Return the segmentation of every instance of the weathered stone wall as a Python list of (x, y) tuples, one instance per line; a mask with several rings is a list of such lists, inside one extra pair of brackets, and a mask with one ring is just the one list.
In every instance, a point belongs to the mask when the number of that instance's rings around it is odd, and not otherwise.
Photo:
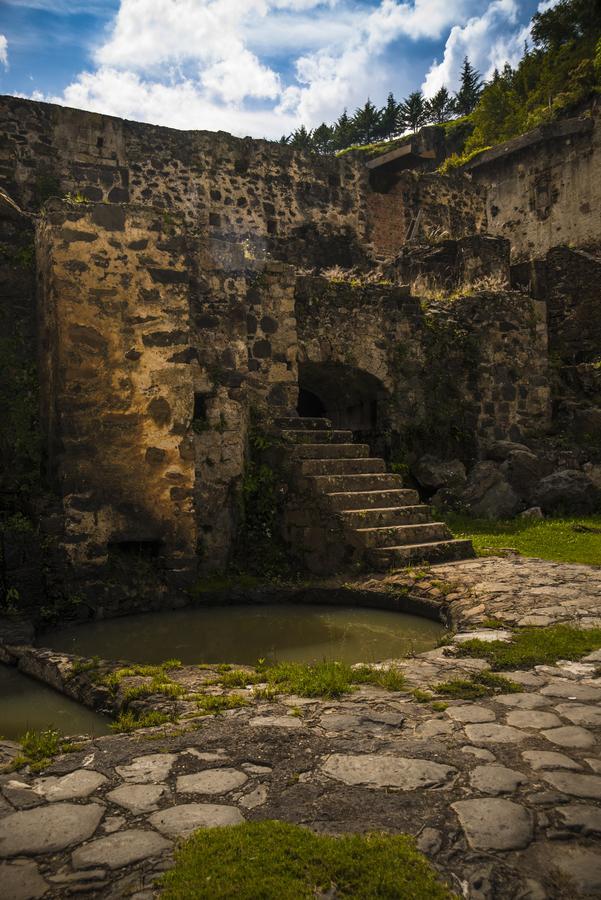
[(475, 186), (463, 175), (443, 176), (435, 174), (404, 171), (383, 180), (384, 176), (372, 176), (375, 189), (366, 195), (369, 235), (376, 253), (386, 256), (395, 255), (408, 239), (437, 241), (444, 237), (454, 239), (481, 232), (486, 231), (485, 193)]
[(475, 183), (485, 189), (488, 232), (511, 239), (513, 257), (516, 261), (544, 256), (548, 250), (561, 243), (585, 249), (601, 245), (601, 135), (600, 112), (598, 107), (589, 119), (571, 120), (547, 126), (483, 154), (467, 167)]
[(188, 574), (195, 568), (196, 528), (193, 509), (194, 461), (183, 451), (192, 416), (193, 388), (190, 366), (180, 358), (190, 342), (190, 307), (186, 244), (181, 224), (166, 220), (157, 210), (101, 204), (63, 204), (49, 203), (38, 229), (37, 249), (40, 278), (41, 353), (44, 373), (42, 407), (46, 414), (47, 453), (51, 479), (63, 501), (65, 521), (64, 546), (72, 563), (80, 570), (105, 564), (109, 544), (130, 546), (146, 542), (156, 543), (159, 561), (174, 574)]
[(547, 371), (546, 305), (522, 293), (506, 291), (483, 291), (454, 300), (423, 303), (395, 287), (328, 282), (324, 279), (299, 278), (296, 306), (299, 349), (299, 381), (302, 388), (306, 369), (315, 380), (320, 372), (324, 388), (331, 382), (344, 396), (345, 384), (357, 372), (373, 377), (373, 398), (377, 405), (377, 417), (370, 440), (373, 450), (395, 456), (395, 444), (414, 452), (453, 453), (476, 456), (490, 441), (501, 438), (518, 440), (528, 433), (545, 429), (550, 423), (550, 393)]
[(236, 138), (223, 132), (179, 131), (12, 97), (0, 97), (0, 185), (26, 209), (35, 209), (49, 196), (81, 195), (89, 200), (152, 205), (181, 213), (189, 229), (205, 238), (247, 241), (255, 254), (269, 252), (277, 258), (328, 265), (334, 262), (347, 266), (363, 261), (366, 225), (365, 200), (367, 173), (362, 163), (349, 158), (317, 158), (274, 142)]

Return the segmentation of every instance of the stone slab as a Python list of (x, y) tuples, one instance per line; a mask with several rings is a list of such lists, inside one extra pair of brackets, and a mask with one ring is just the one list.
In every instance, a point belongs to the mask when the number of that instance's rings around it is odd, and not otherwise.
[(32, 787), (35, 792), (50, 802), (86, 798), (95, 791), (108, 780), (105, 776), (92, 770), (84, 769), (79, 769), (61, 777), (52, 776), (35, 780)]
[(245, 784), (248, 779), (248, 775), (233, 768), (219, 768), (180, 776), (177, 778), (176, 789), (177, 793), (197, 793), (211, 795), (225, 794)]
[(601, 726), (601, 706), (595, 706), (575, 703), (558, 704), (555, 708), (559, 714), (576, 725), (587, 726)]
[(465, 732), (468, 739), (475, 744), (486, 743), (505, 743), (514, 744), (520, 742), (528, 737), (524, 732), (510, 726), (492, 723), (471, 724), (465, 727)]
[(166, 754), (152, 754), (134, 758), (130, 764), (123, 766), (116, 767), (116, 772), (123, 780), (138, 783), (159, 783), (164, 781), (168, 777), (177, 758), (176, 754), (164, 753)]
[(245, 820), (239, 810), (232, 806), (196, 803), (190, 803), (171, 807), (152, 814), (148, 819), (149, 823), (164, 835), (171, 838), (186, 837), (198, 828), (208, 828), (239, 824)]
[(111, 869), (116, 869), (164, 852), (172, 847), (172, 843), (154, 831), (137, 829), (131, 829), (100, 838), (76, 849), (72, 854), (72, 864), (75, 869), (83, 869), (93, 867), (106, 866)]
[(536, 771), (548, 769), (563, 769), (577, 771), (582, 769), (581, 765), (562, 753), (551, 751), (544, 751), (533, 750), (522, 752), (522, 758)]
[(560, 698), (571, 699), (584, 702), (601, 702), (601, 689), (593, 686), (578, 684), (573, 681), (558, 681), (550, 683), (541, 689), (540, 693), (545, 696)]
[(333, 754), (322, 764), (322, 773), (348, 785), (362, 785), (375, 788), (395, 788), (408, 791), (444, 784), (456, 771), (453, 767), (423, 759), (419, 759), (371, 754), (354, 755), (346, 754)]
[(601, 834), (601, 808), (579, 804), (570, 804), (557, 809), (558, 816), (563, 826), (570, 830), (584, 834), (584, 836)]
[(527, 777), (521, 772), (498, 765), (477, 766), (472, 772), (470, 778), (471, 785), (475, 790), (495, 796), (499, 794), (515, 792), (519, 786), (527, 782)]
[(446, 710), (446, 714), (456, 722), (465, 723), (476, 723), (495, 722), (496, 716), (493, 710), (476, 704), (466, 704), (464, 705), (451, 707)]
[(451, 804), (451, 808), (456, 812), (469, 845), (474, 850), (514, 850), (526, 848), (533, 839), (533, 829), (530, 815), (525, 808), (511, 801), (504, 799), (485, 798), (459, 801)]
[(564, 726), (547, 730), (543, 730), (541, 733), (547, 740), (559, 746), (578, 749), (589, 749), (595, 745), (595, 739), (591, 732), (579, 726)]
[(256, 716), (251, 719), (249, 723), (252, 727), (262, 727), (269, 728), (273, 727), (294, 729), (303, 727), (303, 723), (298, 717), (292, 716)]
[(509, 712), (506, 719), (508, 725), (518, 728), (531, 729), (545, 729), (561, 727), (562, 723), (558, 716), (550, 712), (533, 709), (516, 709)]
[(56, 852), (77, 843), (85, 841), (94, 833), (100, 822), (104, 813), (104, 807), (96, 803), (78, 804), (63, 802), (17, 812), (0, 820), (0, 857), (49, 853)]
[(107, 799), (130, 811), (135, 814), (152, 811), (157, 808), (159, 802), (168, 791), (167, 785), (153, 784), (143, 784), (127, 783), (117, 787), (107, 795)]
[(541, 696), (540, 694), (531, 692), (518, 693), (499, 695), (494, 698), (495, 702), (500, 703), (506, 706), (517, 709), (528, 710), (536, 709), (540, 707), (548, 706), (551, 702), (549, 698)]
[(574, 774), (570, 772), (561, 772), (549, 772), (543, 776), (545, 780), (558, 790), (577, 797), (601, 800), (601, 777), (596, 775), (582, 774)]

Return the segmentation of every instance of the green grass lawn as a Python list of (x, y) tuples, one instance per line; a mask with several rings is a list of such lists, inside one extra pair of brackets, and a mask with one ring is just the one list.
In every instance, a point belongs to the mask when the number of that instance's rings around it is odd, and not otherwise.
[(601, 516), (588, 516), (576, 518), (565, 518), (494, 520), (478, 519), (456, 514), (447, 514), (445, 518), (455, 537), (471, 539), (478, 555), (490, 555), (501, 548), (513, 548), (523, 555), (561, 562), (601, 565)]
[(441, 881), (425, 857), (416, 850), (413, 839), (405, 835), (378, 834), (331, 836), (312, 833), (308, 829), (278, 821), (266, 821), (197, 831), (176, 851), (175, 868), (161, 878), (162, 900), (310, 900), (332, 891), (337, 898), (360, 900), (452, 900), (457, 897)]

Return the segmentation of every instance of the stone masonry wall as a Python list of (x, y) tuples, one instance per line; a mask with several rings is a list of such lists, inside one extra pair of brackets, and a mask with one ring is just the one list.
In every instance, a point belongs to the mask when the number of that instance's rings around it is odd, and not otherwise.
[(554, 246), (562, 244), (584, 249), (599, 247), (601, 243), (601, 114), (598, 106), (590, 120), (583, 120), (583, 131), (563, 134), (561, 127), (557, 125), (558, 137), (543, 138), (505, 155), (501, 154), (487, 162), (488, 153), (469, 166), (473, 181), (485, 188), (488, 230), (491, 234), (510, 238), (512, 246), (512, 256), (515, 261), (541, 257)]
[(299, 378), (303, 387), (303, 370), (308, 364), (321, 371), (324, 383), (333, 378), (349, 379), (349, 371), (358, 370), (377, 379), (378, 419), (374, 434), (389, 442), (371, 449), (394, 454), (395, 441), (413, 451), (444, 455), (453, 452), (476, 456), (493, 440), (504, 438), (518, 440), (530, 432), (544, 430), (550, 423), (550, 393), (547, 371), (546, 305), (516, 291), (484, 291), (451, 301), (421, 302), (395, 287), (327, 282), (323, 279), (299, 278), (296, 306), (299, 347)]
[(157, 206), (180, 213), (190, 230), (206, 238), (249, 242), (255, 255), (268, 252), (281, 259), (330, 265), (334, 262), (347, 266), (363, 261), (366, 225), (365, 198), (367, 175), (363, 164), (350, 158), (317, 158), (274, 142), (236, 138), (223, 132), (183, 131), (132, 122), (98, 114), (10, 97), (0, 97), (0, 185), (26, 209), (35, 209), (50, 196), (80, 195), (92, 201), (125, 202)]
[(160, 542), (160, 561), (175, 574), (189, 574), (195, 567), (196, 531), (193, 507), (194, 463), (184, 446), (192, 415), (193, 389), (191, 369), (180, 357), (190, 341), (189, 286), (185, 240), (181, 223), (168, 222), (157, 210), (101, 204), (65, 204), (49, 203), (38, 229), (37, 248), (40, 283), (41, 350), (44, 373), (42, 407), (45, 412), (50, 475), (63, 501), (65, 520), (64, 544), (72, 563), (81, 571), (106, 563), (108, 543)]

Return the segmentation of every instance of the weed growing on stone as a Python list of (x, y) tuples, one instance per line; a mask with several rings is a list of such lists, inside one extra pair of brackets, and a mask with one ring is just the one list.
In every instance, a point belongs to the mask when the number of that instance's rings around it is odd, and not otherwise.
[(515, 632), (511, 642), (470, 640), (459, 644), (457, 655), (485, 658), (494, 670), (529, 668), (538, 665), (554, 665), (559, 659), (576, 660), (601, 647), (601, 628), (581, 629), (572, 626), (559, 624), (553, 626), (537, 628), (533, 627), (521, 629)]
[(100, 665), (100, 656), (95, 656), (89, 659), (81, 658), (75, 660), (70, 671), (67, 676), (67, 680), (74, 678), (81, 674), (95, 671)]
[(451, 900), (455, 896), (441, 880), (425, 857), (416, 850), (413, 839), (406, 835), (377, 834), (332, 836), (316, 834), (305, 828), (278, 821), (264, 821), (213, 829), (201, 829), (191, 836), (176, 852), (175, 868), (161, 877), (160, 883), (164, 900), (217, 900), (234, 896), (239, 900), (312, 900), (316, 897), (334, 895), (338, 898), (396, 898), (400, 900)]
[(262, 682), (262, 677), (255, 673), (248, 672), (243, 670), (232, 670), (221, 675), (219, 681), (226, 688), (243, 688), (248, 685)]
[(488, 671), (484, 671), (467, 678), (454, 679), (434, 685), (433, 688), (436, 692), (455, 699), (476, 699), (502, 693), (513, 693), (522, 692), (523, 688), (518, 684), (504, 677)]
[(133, 712), (129, 711), (120, 714), (118, 718), (111, 724), (111, 730), (118, 733), (130, 733), (139, 729), (161, 725), (172, 721), (171, 717), (165, 713), (158, 711), (150, 711), (138, 715)]
[(392, 691), (404, 690), (404, 675), (397, 669), (382, 670), (369, 666), (361, 666), (354, 668), (345, 663), (333, 661), (325, 661), (311, 665), (298, 663), (282, 663), (269, 667), (264, 664), (257, 667), (260, 678), (272, 688), (284, 693), (291, 693), (306, 697), (321, 697), (336, 699), (354, 690), (357, 685), (370, 683)]
[(37, 772), (46, 767), (57, 754), (73, 752), (80, 749), (82, 745), (75, 744), (65, 739), (58, 730), (51, 727), (40, 731), (29, 730), (19, 739), (23, 753), (14, 758), (9, 768), (15, 770), (29, 766), (32, 772)]
[(200, 716), (218, 714), (224, 711), (241, 707), (248, 705), (248, 700), (238, 694), (220, 695), (212, 695), (208, 694), (201, 695), (196, 699)]

